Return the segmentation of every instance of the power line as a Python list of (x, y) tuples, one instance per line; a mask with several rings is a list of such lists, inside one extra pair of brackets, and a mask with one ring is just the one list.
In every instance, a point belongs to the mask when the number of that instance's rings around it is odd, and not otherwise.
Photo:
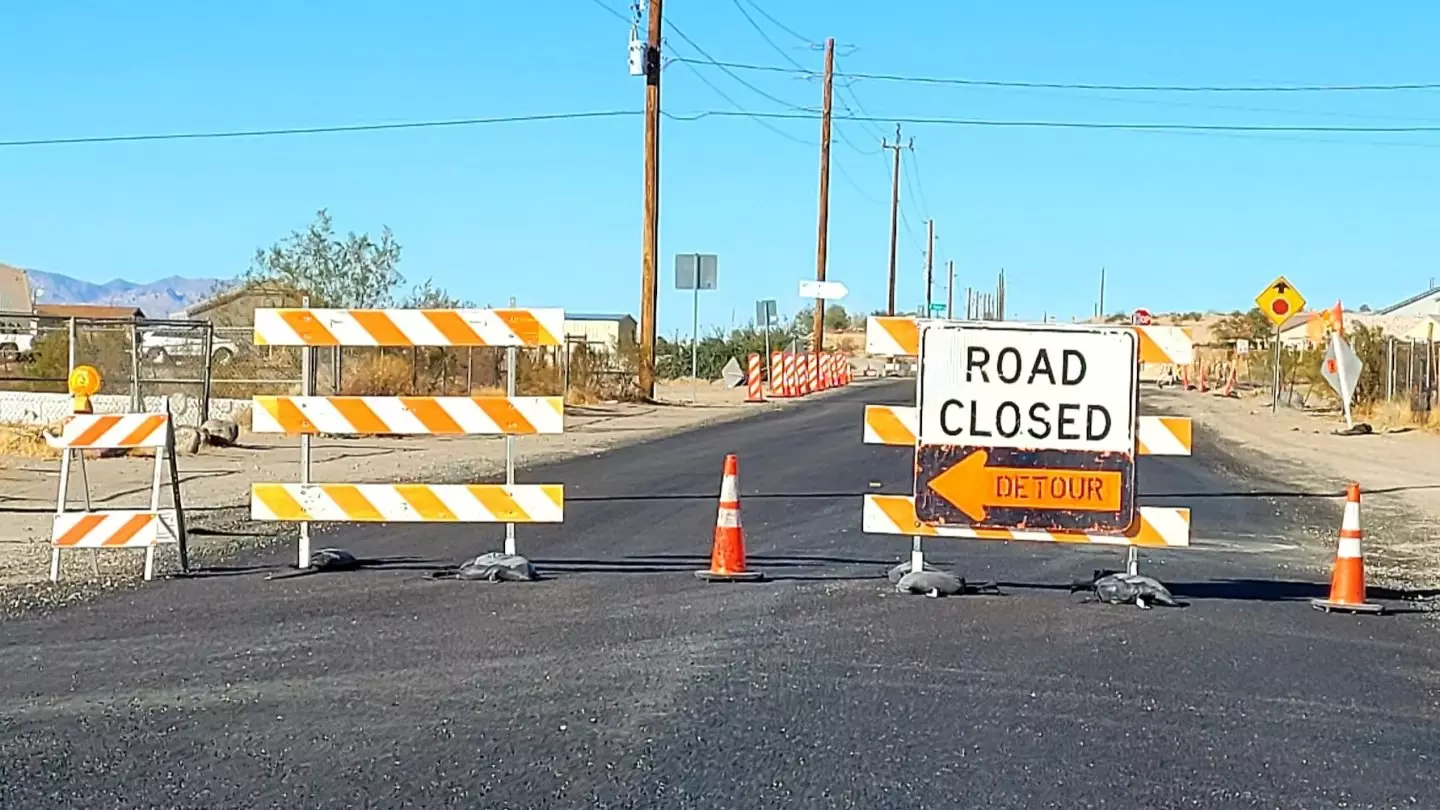
[(388, 131), (430, 129), (516, 123), (559, 121), (640, 116), (644, 112), (639, 110), (611, 110), (607, 111), (571, 112), (493, 117), (385, 123), (218, 131), (155, 133), (27, 139), (0, 141), (0, 147), (15, 147), (193, 140), (203, 140)]
[(745, 9), (740, 0), (731, 0), (736, 8), (749, 24), (760, 36), (763, 40), (785, 60), (800, 70), (808, 70), (806, 67), (791, 57), (770, 38), (763, 29), (751, 16)]
[(925, 214), (927, 219), (932, 218), (933, 212), (929, 207), (925, 193), (920, 168), (918, 164), (918, 152), (911, 150), (911, 158), (905, 165), (907, 171), (913, 173), (914, 182), (920, 207), (921, 213)]
[[(1326, 133), (1387, 133), (1392, 134), (1440, 132), (1440, 125), (1422, 126), (1296, 125), (1194, 124), (1153, 123), (1139, 122), (1103, 122), (1036, 120), (972, 119), (932, 116), (876, 116), (847, 115), (832, 117), (838, 120), (864, 122), (1007, 128), (1052, 128), (1152, 131), (1289, 132)], [(769, 119), (818, 120), (820, 115), (812, 113), (756, 112), (750, 114)], [(697, 113), (690, 117), (695, 119), (728, 114), (722, 111)]]
[(849, 185), (866, 200), (876, 205), (884, 205), (884, 203), (864, 190), (859, 184), (838, 161), (832, 159), (832, 165)]
[(778, 20), (757, 3), (752, 0), (746, 0), (747, 3), (760, 14), (777, 27), (804, 43), (813, 48), (818, 48), (822, 47), (820, 43), (803, 36), (785, 25)]
[[(847, 78), (906, 83), (1018, 88), (1055, 89), (1088, 91), (1258, 93), (1351, 92), (1381, 92), (1435, 90), (1440, 89), (1440, 83), (1275, 85), (1189, 85), (1111, 84), (1046, 82), (935, 77), (872, 73), (847, 73)], [(815, 73), (810, 71), (777, 66), (715, 61), (714, 65), (728, 69), (780, 73)]]
[[(601, 110), (521, 115), (306, 127), (59, 137), (0, 141), (0, 147), (15, 147), (161, 141), (202, 140), (415, 130), (523, 123), (637, 117), (644, 113), (640, 110)], [(832, 116), (833, 120), (899, 124), (1001, 128), (1039, 128), (1201, 134), (1249, 135), (1284, 134), (1440, 134), (1440, 126), (1393, 126), (1251, 125), (1136, 123), (1029, 120), (998, 120), (908, 116), (886, 117)], [(690, 113), (661, 112), (667, 119), (680, 122), (695, 122), (710, 118), (746, 117), (764, 124), (770, 121), (819, 121), (819, 114), (741, 110), (709, 110)], [(1432, 143), (1368, 141), (1372, 145), (1440, 147)], [(1358, 143), (1352, 140), (1308, 139), (1317, 143)], [(782, 136), (813, 146), (813, 142), (806, 142), (776, 128)], [(735, 102), (716, 89), (728, 101)]]
[[(744, 107), (707, 78), (704, 74), (687, 61), (682, 62), (700, 80), (740, 113), (746, 113)], [(814, 146), (814, 143), (785, 131), (765, 120), (754, 115), (747, 115), (751, 120), (780, 137), (802, 145)], [(696, 120), (698, 119), (676, 116), (662, 111), (662, 115), (675, 120)]]
[(601, 9), (623, 21), (628, 25), (633, 25), (634, 21), (624, 15), (601, 0), (589, 0), (594, 4)]
[(814, 108), (795, 105), (763, 90), (739, 76), (726, 66), (718, 62), (707, 52), (677, 26), (668, 17), (662, 22), (705, 58), (702, 60), (685, 59), (677, 57), (674, 61), (689, 63), (709, 64), (718, 67), (738, 83), (746, 87), (757, 94), (781, 106), (791, 110), (814, 112), (818, 115), (818, 111)]

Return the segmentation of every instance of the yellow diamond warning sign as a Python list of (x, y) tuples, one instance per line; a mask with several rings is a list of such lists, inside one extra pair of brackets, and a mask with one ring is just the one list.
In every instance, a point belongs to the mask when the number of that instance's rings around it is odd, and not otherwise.
[(1255, 299), (1257, 306), (1270, 321), (1279, 327), (1304, 308), (1306, 301), (1303, 296), (1284, 276), (1280, 276), (1262, 291)]

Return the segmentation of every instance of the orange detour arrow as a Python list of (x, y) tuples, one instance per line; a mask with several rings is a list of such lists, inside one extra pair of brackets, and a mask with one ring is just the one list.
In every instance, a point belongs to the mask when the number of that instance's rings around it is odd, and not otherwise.
[(1007, 508), (1115, 512), (1121, 509), (1122, 472), (1113, 470), (1086, 471), (1082, 470), (986, 466), (989, 458), (987, 450), (977, 450), (929, 481), (929, 487), (975, 521), (985, 521), (988, 508)]

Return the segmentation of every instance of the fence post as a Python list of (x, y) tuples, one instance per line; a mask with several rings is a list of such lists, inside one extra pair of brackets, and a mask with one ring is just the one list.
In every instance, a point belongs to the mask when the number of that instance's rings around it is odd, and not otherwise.
[[(213, 322), (206, 322), (203, 336), (205, 361), (203, 365), (203, 371), (200, 420), (202, 424), (211, 418), (211, 405), (213, 378), (214, 346), (214, 332), (215, 328)], [(233, 362), (236, 356), (232, 353), (231, 357)]]
[(67, 375), (75, 369), (77, 358), (77, 331), (76, 318), (72, 316), (68, 319), (67, 334), (68, 364)]
[(132, 375), (131, 386), (131, 413), (140, 413), (144, 411), (144, 406), (140, 380), (140, 333), (137, 319), (132, 316), (130, 326), (131, 352), (131, 371)]

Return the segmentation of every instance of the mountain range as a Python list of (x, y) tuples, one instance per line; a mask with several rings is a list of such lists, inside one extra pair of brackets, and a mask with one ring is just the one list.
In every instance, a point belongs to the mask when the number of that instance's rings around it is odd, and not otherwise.
[(26, 270), (32, 291), (36, 289), (43, 291), (37, 302), (41, 304), (80, 304), (136, 306), (151, 318), (164, 318), (211, 296), (220, 282), (215, 279), (192, 279), (175, 276), (148, 283), (136, 283), (118, 279), (100, 284), (75, 279), (64, 275), (34, 270)]

